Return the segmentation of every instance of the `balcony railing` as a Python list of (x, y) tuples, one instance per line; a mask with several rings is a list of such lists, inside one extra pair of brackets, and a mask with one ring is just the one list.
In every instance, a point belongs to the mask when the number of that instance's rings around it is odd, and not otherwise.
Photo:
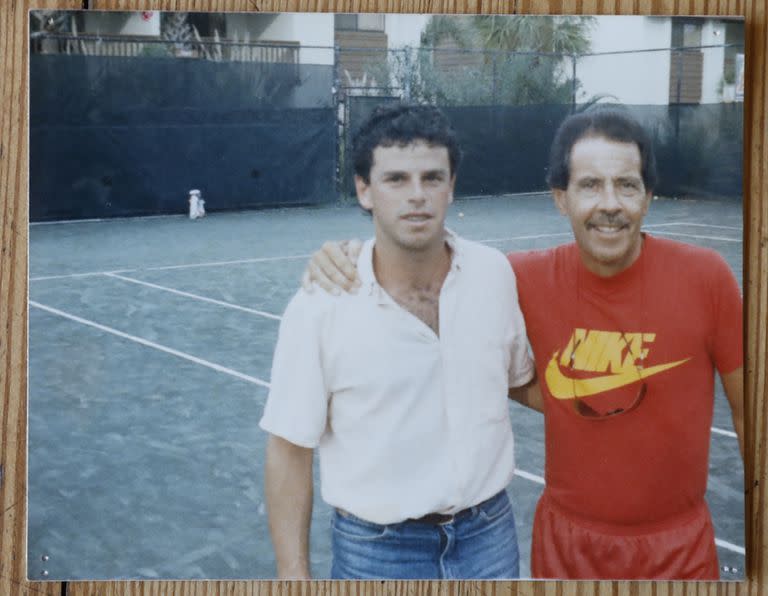
[(237, 61), (267, 63), (299, 64), (300, 43), (296, 42), (241, 42), (236, 40), (201, 38), (185, 41), (173, 41), (150, 36), (139, 36), (69, 35), (33, 33), (31, 39), (31, 52), (38, 54), (55, 54), (128, 57), (178, 58), (201, 59), (219, 61)]

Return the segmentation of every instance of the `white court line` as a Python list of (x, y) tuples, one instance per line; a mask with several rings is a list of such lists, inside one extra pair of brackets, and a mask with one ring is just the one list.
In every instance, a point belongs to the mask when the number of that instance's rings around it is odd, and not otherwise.
[(92, 219), (70, 220), (42, 221), (43, 222), (29, 222), (30, 227), (42, 226), (57, 225), (69, 224), (78, 223), (91, 223), (105, 221), (101, 218), (90, 218)]
[(666, 227), (673, 226), (684, 226), (699, 227), (723, 229), (743, 231), (743, 228), (739, 226), (728, 226), (712, 224), (706, 224), (690, 222), (667, 222), (669, 223), (646, 224), (643, 225), (644, 228)]
[(654, 231), (654, 233), (659, 235), (674, 236), (701, 239), (720, 241), (739, 243), (742, 243), (742, 239), (726, 238), (728, 237), (711, 236), (697, 235), (674, 232), (663, 231), (659, 230), (660, 231)]
[(97, 272), (90, 272), (67, 274), (56, 275), (48, 276), (30, 277), (29, 282), (37, 281), (56, 280), (62, 279), (75, 278), (104, 275), (112, 272), (101, 271)]
[(140, 344), (178, 357), (246, 381), (254, 384), (269, 388), (270, 384), (258, 378), (247, 375), (234, 370), (171, 348), (97, 323), (30, 300), (29, 305), (62, 317), (97, 329)]
[(138, 271), (149, 271), (168, 270), (186, 268), (204, 267), (262, 262), (266, 262), (286, 260), (307, 259), (311, 257), (311, 254), (303, 254), (301, 255), (280, 256), (270, 257), (265, 257), (245, 259), (226, 261), (208, 262), (193, 264), (162, 266), (120, 271), (115, 271), (118, 273)]
[(29, 227), (38, 226), (72, 224), (89, 223), (110, 222), (118, 222), (126, 220), (146, 220), (166, 218), (188, 218), (187, 214), (170, 213), (159, 215), (145, 215), (107, 218), (99, 218), (79, 219), (31, 222), (29, 223)]
[(711, 431), (717, 434), (728, 436), (734, 438), (738, 438), (738, 435), (734, 432), (714, 427), (713, 428), (712, 426)]
[(226, 307), (268, 318), (280, 321), (281, 317), (270, 313), (241, 306), (230, 302), (222, 301), (178, 290), (168, 287), (155, 284), (113, 273), (104, 273), (104, 275), (110, 277), (168, 292), (182, 296)]
[(727, 550), (737, 553), (741, 555), (745, 556), (746, 553), (745, 548), (729, 542), (724, 540), (718, 539), (716, 537), (715, 541), (716, 545)]
[(520, 477), (533, 482), (543, 485), (546, 483), (543, 477), (527, 472), (516, 467), (514, 474)]
[[(476, 240), (477, 242), (486, 243), (497, 243), (521, 240), (539, 239), (568, 236), (572, 236), (572, 232), (567, 232), (563, 233), (559, 233), (519, 236)], [(685, 237), (691, 238), (741, 243), (742, 239), (737, 239), (724, 237), (689, 234), (660, 230), (653, 232), (660, 235), (665, 235)], [(652, 227), (672, 225), (692, 225), (690, 224), (653, 224), (642, 227), (643, 229)], [(734, 228), (726, 227), (730, 229), (740, 230), (740, 228)], [(725, 226), (716, 226), (719, 227), (726, 228)], [(709, 227), (717, 227), (715, 226), (706, 226)]]
[(302, 259), (307, 259), (313, 255), (308, 254), (303, 255), (282, 256), (270, 257), (263, 257), (237, 260), (208, 262), (177, 265), (161, 266), (145, 268), (123, 269), (108, 271), (96, 271), (79, 273), (45, 276), (31, 277), (28, 281), (40, 281), (103, 275), (149, 271), (169, 270), (176, 269), (207, 267), (212, 267), (226, 265), (276, 261)]
[(476, 242), (485, 243), (493, 243), (510, 241), (515, 240), (521, 240), (536, 239), (567, 236), (572, 236), (572, 232), (565, 232), (563, 233), (557, 233), (533, 235), (517, 236), (500, 238), (486, 239), (476, 240)]

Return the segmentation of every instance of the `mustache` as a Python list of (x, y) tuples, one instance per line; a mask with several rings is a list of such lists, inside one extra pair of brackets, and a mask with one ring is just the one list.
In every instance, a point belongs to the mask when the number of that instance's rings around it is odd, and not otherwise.
[(605, 226), (624, 226), (629, 225), (629, 221), (624, 216), (617, 214), (601, 214), (590, 219), (588, 222), (591, 225), (600, 227)]

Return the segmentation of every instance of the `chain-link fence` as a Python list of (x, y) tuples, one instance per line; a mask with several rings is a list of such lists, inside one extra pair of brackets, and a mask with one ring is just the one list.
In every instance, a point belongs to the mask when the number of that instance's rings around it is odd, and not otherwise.
[[(568, 114), (600, 104), (619, 104), (633, 113), (652, 133), (659, 159), (660, 182), (656, 193), (671, 196), (742, 196), (742, 134), (743, 108), (737, 88), (735, 70), (722, 55), (729, 49), (741, 49), (735, 44), (631, 51), (576, 54), (494, 51), (456, 48), (344, 49), (336, 53), (345, 136), (342, 146), (348, 152), (353, 132), (379, 102), (404, 101), (436, 104), (449, 114), (458, 132), (466, 155), (457, 184), (457, 195), (477, 195), (544, 191), (549, 145), (559, 124)], [(341, 187), (348, 193), (353, 193), (350, 155), (343, 155)]]

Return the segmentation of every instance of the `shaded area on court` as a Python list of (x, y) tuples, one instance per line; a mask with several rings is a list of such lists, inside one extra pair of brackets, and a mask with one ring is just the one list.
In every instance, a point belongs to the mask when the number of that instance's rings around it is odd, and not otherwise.
[[(28, 567), (30, 579), (46, 579), (167, 578), (269, 578), (275, 575), (262, 486), (265, 434), (257, 427), (267, 393), (272, 353), (282, 311), (296, 288), (308, 255), (326, 239), (370, 236), (372, 221), (357, 208), (324, 207), (216, 214), (194, 222), (179, 216), (84, 223), (35, 225), (30, 228), (29, 451)], [(545, 195), (455, 201), (446, 225), (465, 236), (506, 251), (548, 247), (570, 240), (569, 226)], [(649, 233), (711, 247), (724, 256), (740, 280), (742, 275), (741, 206), (729, 201), (658, 200), (653, 203), (645, 223)], [(737, 547), (744, 547), (743, 474), (727, 402), (718, 387), (713, 425), (727, 434), (712, 434), (708, 495), (718, 539)], [(529, 575), (531, 523), (544, 472), (543, 422), (540, 415), (511, 403), (518, 472), (508, 489), (517, 519), (523, 576)], [(312, 566), (315, 577), (327, 577), (330, 567), (329, 511), (316, 488), (311, 543)], [(744, 556), (727, 545), (718, 549), (721, 564), (739, 571), (722, 574), (723, 579), (743, 578)]]

